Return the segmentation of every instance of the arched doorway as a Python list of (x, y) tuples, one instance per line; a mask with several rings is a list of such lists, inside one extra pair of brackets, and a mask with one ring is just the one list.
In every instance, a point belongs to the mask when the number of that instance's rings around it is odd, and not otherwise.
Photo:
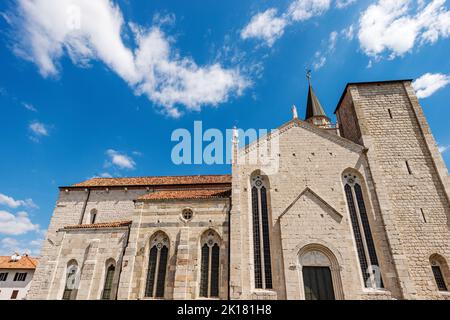
[(299, 254), (299, 261), (301, 273), (301, 277), (303, 284), (304, 300), (330, 300), (343, 299), (343, 296), (341, 283), (338, 263), (335, 257), (329, 249), (319, 245), (308, 245), (301, 250)]

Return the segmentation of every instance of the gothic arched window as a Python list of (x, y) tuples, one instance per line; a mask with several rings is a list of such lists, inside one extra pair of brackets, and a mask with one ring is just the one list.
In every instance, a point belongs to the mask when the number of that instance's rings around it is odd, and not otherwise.
[(269, 219), (267, 195), (267, 177), (256, 175), (251, 179), (252, 193), (252, 212), (254, 265), (255, 288), (268, 289), (272, 289), (272, 280), (271, 259), (269, 229)]
[(102, 295), (102, 299), (105, 300), (110, 300), (113, 287), (113, 283), (115, 271), (115, 266), (114, 262), (110, 262), (106, 270), (106, 274), (105, 278), (104, 287)]
[(365, 287), (372, 288), (382, 288), (383, 286), (376, 250), (370, 227), (362, 190), (360, 178), (350, 172), (343, 175), (345, 187), (344, 186), (349, 212), (359, 260), (361, 270), (365, 285)]
[(169, 238), (163, 232), (159, 232), (153, 236), (150, 245), (148, 268), (146, 286), (145, 293), (145, 297), (160, 298), (164, 297), (165, 282), (167, 266), (169, 247)]
[(448, 291), (445, 274), (446, 273), (448, 272), (448, 268), (447, 264), (445, 260), (441, 255), (435, 254), (430, 257), (430, 262), (432, 270), (436, 285), (439, 291)]
[(216, 232), (209, 230), (203, 236), (201, 240), (201, 265), (200, 288), (200, 296), (209, 298), (212, 297), (219, 297), (219, 286), (220, 264), (220, 239)]
[(66, 281), (62, 299), (65, 300), (75, 300), (77, 295), (79, 281), (78, 270), (78, 265), (76, 261), (74, 260), (69, 261), (69, 262), (67, 266), (66, 275)]

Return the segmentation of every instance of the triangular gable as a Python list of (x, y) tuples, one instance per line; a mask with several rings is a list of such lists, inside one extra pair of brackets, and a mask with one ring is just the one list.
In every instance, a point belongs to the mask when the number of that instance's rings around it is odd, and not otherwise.
[(323, 198), (318, 195), (308, 187), (306, 187), (296, 198), (281, 214), (278, 219), (280, 219), (296, 204), (299, 199), (308, 194), (315, 198), (327, 208), (341, 219), (343, 218), (343, 215), (326, 202)]
[(335, 134), (331, 133), (319, 128), (312, 124), (308, 122), (296, 118), (287, 122), (276, 129), (277, 131), (273, 133), (271, 132), (255, 140), (239, 150), (239, 153), (244, 154), (248, 153), (258, 147), (260, 143), (266, 140), (269, 140), (276, 136), (276, 135), (281, 136), (292, 128), (297, 127), (302, 128), (318, 135), (341, 146), (350, 150), (357, 153), (362, 153), (366, 148), (352, 141)]

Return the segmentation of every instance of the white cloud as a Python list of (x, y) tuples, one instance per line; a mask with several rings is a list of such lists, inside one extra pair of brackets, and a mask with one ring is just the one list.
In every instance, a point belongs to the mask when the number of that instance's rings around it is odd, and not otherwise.
[(450, 75), (447, 75), (438, 73), (434, 74), (430, 73), (426, 73), (419, 78), (414, 81), (412, 85), (416, 92), (418, 98), (425, 98), (429, 97), (434, 94), (438, 90), (443, 88), (450, 83)]
[(285, 13), (279, 15), (276, 8), (270, 8), (263, 12), (255, 14), (250, 21), (241, 31), (241, 38), (245, 40), (251, 38), (262, 40), (270, 47), (278, 39), (282, 36), (286, 27), (295, 22), (300, 22), (305, 21), (315, 16), (320, 16), (330, 8), (331, 0), (295, 0), (290, 5), (288, 9)]
[(4, 255), (8, 256), (13, 254), (17, 252), (21, 255), (24, 254), (30, 254), (34, 256), (39, 255), (43, 240), (41, 239), (36, 239), (28, 241), (21, 239), (19, 240), (15, 238), (7, 237), (0, 240), (0, 255)]
[(288, 13), (290, 17), (291, 17), (293, 21), (304, 21), (309, 19), (314, 16), (318, 16), (322, 14), (330, 8), (331, 0), (296, 0), (289, 6)]
[(340, 9), (346, 8), (347, 7), (355, 3), (357, 1), (355, 0), (337, 0), (336, 3), (336, 7)]
[(326, 64), (327, 58), (329, 56), (334, 53), (338, 39), (339, 33), (335, 31), (332, 31), (329, 36), (327, 42), (327, 46), (324, 52), (318, 51), (315, 53), (314, 58), (313, 67), (316, 71), (317, 70), (321, 68)]
[(37, 137), (48, 136), (49, 134), (48, 129), (46, 125), (40, 122), (36, 121), (30, 123), (29, 128), (32, 132), (35, 137)]
[(314, 63), (313, 61), (313, 67), (316, 71), (317, 70), (321, 68), (325, 65), (327, 59), (326, 58), (326, 57), (316, 53), (316, 59)]
[(277, 16), (277, 10), (273, 8), (265, 11), (266, 12), (259, 13), (252, 17), (248, 25), (241, 31), (241, 35), (242, 39), (255, 38), (264, 40), (268, 46), (272, 46), (275, 41), (283, 35), (285, 28), (288, 22), (284, 17)]
[(33, 105), (26, 103), (22, 103), (22, 104), (24, 107), (26, 109), (33, 112), (37, 112), (37, 110)]
[(334, 31), (330, 33), (328, 44), (328, 49), (331, 53), (332, 52), (335, 50), (338, 37), (338, 33), (335, 31)]
[(12, 238), (5, 238), (1, 240), (1, 244), (2, 246), (13, 247), (18, 245), (19, 243), (16, 239)]
[(341, 34), (345, 39), (349, 40), (353, 40), (354, 36), (354, 26), (353, 24), (347, 27), (342, 30), (341, 29)]
[(23, 211), (19, 212), (15, 215), (9, 212), (5, 211), (0, 211), (0, 234), (11, 235), (19, 235), (24, 234), (31, 231), (39, 231), (39, 224), (33, 224), (29, 218), (27, 213)]
[[(15, 44), (15, 54), (31, 61), (37, 65), (43, 77), (56, 76), (60, 73), (59, 61), (66, 53), (75, 64), (85, 67), (93, 60), (100, 60), (127, 82), (136, 94), (146, 95), (152, 102), (163, 107), (167, 114), (176, 117), (182, 115), (179, 106), (183, 105), (188, 109), (198, 110), (205, 105), (215, 105), (225, 102), (233, 95), (241, 95), (244, 89), (251, 84), (237, 69), (227, 69), (216, 63), (199, 67), (190, 57), (182, 57), (173, 49), (168, 37), (161, 30), (158, 24), (168, 22), (167, 18), (158, 18), (158, 23), (154, 27), (147, 30), (133, 24), (126, 24), (120, 8), (109, 0), (60, 0), (55, 2), (46, 0), (18, 0), (18, 7), (13, 25), (19, 33), (16, 38), (19, 42)], [(122, 35), (127, 29), (128, 25), (135, 35), (134, 51), (122, 41)]]
[(110, 173), (106, 172), (102, 173), (99, 175), (99, 177), (104, 178), (112, 178), (112, 175)]
[(90, 177), (90, 179), (95, 178), (111, 178), (113, 177), (110, 173), (106, 172), (104, 172), (97, 175), (93, 175), (95, 176)]
[(109, 158), (110, 163), (116, 166), (121, 169), (135, 169), (136, 165), (136, 164), (133, 159), (125, 154), (119, 153), (118, 151), (111, 149), (110, 149), (106, 151), (106, 153), (110, 159)]
[(398, 56), (401, 56), (412, 50), (416, 44), (435, 43), (440, 37), (447, 38), (450, 34), (450, 11), (447, 10), (445, 4), (446, 0), (434, 0), (429, 2), (426, 6), (411, 0), (379, 0), (374, 4), (370, 5), (362, 14), (359, 23), (359, 28), (358, 37), (362, 49), (368, 56), (379, 57), (385, 53), (392, 59)]
[(438, 146), (438, 149), (440, 153), (444, 153), (448, 150), (450, 146), (446, 145), (448, 146)]
[(11, 208), (17, 208), (21, 206), (37, 209), (38, 207), (33, 201), (32, 199), (20, 200), (15, 200), (14, 198), (1, 193), (0, 194), (0, 205), (5, 205)]

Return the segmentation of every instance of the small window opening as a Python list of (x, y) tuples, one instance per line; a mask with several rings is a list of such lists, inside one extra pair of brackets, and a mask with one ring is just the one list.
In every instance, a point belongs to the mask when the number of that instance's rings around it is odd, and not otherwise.
[(187, 221), (191, 220), (193, 217), (193, 211), (190, 209), (185, 209), (184, 211), (183, 209), (182, 215), (183, 219)]
[(393, 118), (393, 116), (391, 110), (392, 109), (388, 109), (389, 116), (392, 120)]
[(427, 220), (423, 209), (421, 207), (420, 210), (423, 222), (426, 223), (427, 223)]
[(97, 215), (97, 211), (98, 210), (95, 209), (91, 210), (90, 215), (90, 224), (95, 224)]
[(409, 174), (412, 175), (412, 171), (408, 161), (405, 161), (406, 166)]

